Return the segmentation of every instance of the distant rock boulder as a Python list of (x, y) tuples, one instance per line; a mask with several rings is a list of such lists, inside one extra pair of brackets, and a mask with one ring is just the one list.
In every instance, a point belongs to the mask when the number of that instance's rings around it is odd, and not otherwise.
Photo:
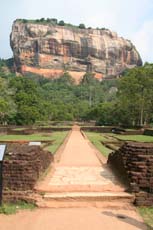
[(106, 29), (82, 29), (78, 27), (62, 26), (48, 22), (44, 23), (38, 22), (37, 20), (32, 22), (27, 20), (16, 20), (13, 24), (10, 39), (11, 46), (13, 51), (16, 71), (25, 74), (29, 72), (45, 76), (51, 78), (57, 77), (61, 75), (65, 69), (70, 73), (73, 78), (77, 81), (81, 79), (85, 72), (94, 72), (96, 78), (101, 79), (104, 77), (117, 76), (121, 74), (125, 69), (143, 65), (140, 56), (134, 45), (130, 41), (118, 36), (116, 33)]

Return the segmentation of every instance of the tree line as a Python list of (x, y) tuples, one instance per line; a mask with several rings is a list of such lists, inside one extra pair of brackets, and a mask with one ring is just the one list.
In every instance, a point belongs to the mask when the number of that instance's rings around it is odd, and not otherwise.
[(59, 79), (46, 79), (40, 76), (30, 75), (25, 77), (16, 75), (11, 73), (5, 73), (0, 64), (0, 124), (11, 124), (24, 125), (33, 124), (38, 121), (53, 121), (57, 120), (61, 121), (65, 120), (70, 121), (87, 121), (94, 120), (99, 125), (116, 125), (137, 126), (141, 126), (152, 123), (153, 119), (153, 64), (146, 64), (142, 67), (137, 67), (133, 69), (125, 71), (121, 78), (112, 80), (104, 80), (100, 82), (94, 78), (92, 73), (86, 73), (79, 85), (76, 85), (71, 76), (66, 71)]
[[(41, 18), (39, 19), (16, 19), (16, 21), (21, 22), (26, 24), (27, 23), (41, 24), (45, 25), (48, 24), (52, 25), (65, 26), (72, 28), (87, 29), (92, 29), (92, 27), (91, 26), (87, 27), (86, 26), (84, 23), (80, 23), (79, 25), (74, 25), (70, 23), (65, 22), (64, 20), (59, 20), (58, 22), (58, 19), (54, 18)], [(109, 30), (106, 28), (102, 27), (100, 28), (98, 27), (95, 29), (100, 30)]]

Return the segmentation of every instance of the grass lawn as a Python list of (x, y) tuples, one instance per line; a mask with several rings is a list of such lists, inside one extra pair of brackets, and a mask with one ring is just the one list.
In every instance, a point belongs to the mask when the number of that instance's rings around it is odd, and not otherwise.
[(15, 214), (17, 211), (22, 210), (29, 209), (27, 210), (32, 210), (36, 208), (37, 207), (33, 204), (31, 203), (19, 202), (15, 204), (4, 204), (1, 206), (0, 207), (0, 214), (7, 214), (5, 215)]
[(131, 141), (146, 142), (153, 142), (153, 136), (141, 135), (127, 135), (113, 134), (109, 134), (111, 135), (118, 138), (118, 139), (128, 141), (128, 140)]
[(110, 155), (108, 154), (112, 152), (112, 150), (104, 146), (101, 142), (103, 141), (107, 141), (107, 139), (99, 133), (91, 132), (85, 132), (85, 133), (90, 141), (94, 144), (99, 151), (105, 156), (106, 156)]
[(153, 136), (141, 135), (124, 135), (109, 133), (105, 134), (105, 136), (102, 135), (104, 134), (93, 132), (85, 132), (90, 141), (94, 144), (97, 148), (104, 156), (108, 156), (111, 151), (112, 153), (112, 150), (106, 147), (101, 143), (102, 141), (106, 142), (110, 142), (109, 139), (106, 138), (106, 136), (111, 137), (111, 136), (115, 138), (115, 137), (120, 140), (126, 141), (130, 141), (145, 142), (153, 142)]
[(48, 133), (50, 134), (44, 133), (37, 133), (39, 134), (23, 135), (0, 135), (0, 141), (16, 141), (20, 140), (31, 141), (39, 141), (48, 140), (52, 140), (53, 134), (54, 133)]
[(142, 207), (138, 208), (139, 213), (140, 213), (144, 220), (144, 221), (147, 225), (148, 226), (148, 230), (151, 229), (153, 229), (153, 207)]
[(65, 138), (68, 133), (68, 131), (54, 131), (56, 132), (48, 133), (42, 133), (27, 135), (0, 135), (0, 141), (46, 141), (52, 141), (53, 139), (53, 144), (47, 147), (46, 149), (53, 153), (55, 153), (58, 148), (63, 142)]
[(61, 131), (59, 132), (58, 130), (57, 132), (53, 132), (51, 138), (53, 140), (54, 140), (53, 144), (47, 147), (46, 149), (52, 153), (54, 154), (56, 151), (60, 146), (63, 142), (65, 138), (68, 133), (68, 131)]

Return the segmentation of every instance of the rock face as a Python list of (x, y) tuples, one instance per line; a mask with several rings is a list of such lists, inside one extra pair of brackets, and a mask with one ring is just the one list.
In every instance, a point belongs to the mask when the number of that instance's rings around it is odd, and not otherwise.
[(47, 24), (24, 22), (16, 20), (13, 24), (10, 41), (14, 56), (16, 71), (23, 74), (30, 72), (42, 75), (46, 77), (57, 77), (65, 70), (69, 71), (72, 76), (76, 80), (80, 80), (80, 79), (86, 71), (94, 72), (96, 77), (100, 79), (109, 76), (117, 76), (127, 68), (133, 68), (131, 67), (142, 65), (142, 62), (138, 52), (130, 41), (117, 36), (117, 34), (106, 29), (81, 29), (73, 27), (53, 25), (49, 23)]

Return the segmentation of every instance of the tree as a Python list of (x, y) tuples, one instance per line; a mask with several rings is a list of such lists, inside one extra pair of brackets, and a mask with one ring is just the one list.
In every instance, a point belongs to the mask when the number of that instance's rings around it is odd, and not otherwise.
[(7, 66), (6, 60), (0, 60), (0, 123), (21, 124), (32, 124), (37, 121), (60, 120), (96, 120), (97, 124), (106, 125), (108, 124), (113, 125), (118, 124), (131, 126), (132, 125), (143, 125), (153, 122), (153, 64), (146, 63), (143, 67), (135, 68), (134, 69), (125, 71), (123, 75), (120, 79), (99, 82), (94, 76), (94, 74), (89, 72), (84, 75), (80, 84), (76, 84), (68, 72), (65, 71), (59, 78), (51, 79), (46, 79), (42, 77), (31, 74), (25, 77), (17, 77), (13, 74), (1, 70)]
[(0, 123), (3, 124), (7, 123), (12, 117), (16, 112), (16, 106), (13, 100), (12, 99), (13, 94), (14, 92), (10, 89), (8, 85), (8, 81), (4, 79), (0, 78)]
[(81, 23), (80, 25), (79, 23), (79, 28), (81, 29), (85, 29), (86, 28), (85, 24)]
[(52, 18), (51, 21), (56, 24), (58, 24), (58, 20), (56, 18)]
[(90, 107), (94, 105), (95, 104), (97, 104), (103, 100), (103, 92), (104, 92), (100, 82), (95, 78), (93, 73), (86, 73), (83, 77), (81, 83), (80, 82), (80, 87), (81, 95), (82, 99), (88, 100), (89, 105)]
[(27, 19), (23, 19), (22, 21), (23, 23), (27, 23), (29, 21)]
[(47, 23), (50, 23), (52, 20), (49, 18), (46, 19)]
[(117, 121), (115, 115), (114, 117), (115, 111), (115, 103), (113, 102), (102, 102), (104, 103), (99, 103), (99, 104), (89, 111), (88, 116), (88, 120), (96, 120), (97, 125), (110, 125), (117, 124)]
[(66, 23), (62, 20), (60, 21), (59, 21), (58, 25), (60, 26), (64, 26), (65, 24)]
[(153, 68), (151, 67), (146, 66), (142, 67), (138, 67), (128, 71), (124, 76), (120, 79), (118, 89), (118, 94), (117, 94), (120, 106), (125, 110), (128, 111), (129, 117), (130, 120), (132, 119), (131, 123), (133, 123), (133, 125), (138, 125), (142, 126), (146, 123), (149, 123), (151, 118), (151, 114), (153, 103)]
[(44, 22), (45, 20), (45, 18), (41, 18), (40, 21), (40, 22)]
[(14, 77), (16, 78), (11, 79), (9, 85), (15, 90), (15, 94), (13, 97), (17, 107), (17, 111), (15, 116), (14, 118), (14, 122), (21, 125), (22, 124), (31, 124), (38, 120), (42, 118), (42, 105), (41, 90), (38, 86), (37, 83), (30, 79), (26, 78), (18, 77)]

